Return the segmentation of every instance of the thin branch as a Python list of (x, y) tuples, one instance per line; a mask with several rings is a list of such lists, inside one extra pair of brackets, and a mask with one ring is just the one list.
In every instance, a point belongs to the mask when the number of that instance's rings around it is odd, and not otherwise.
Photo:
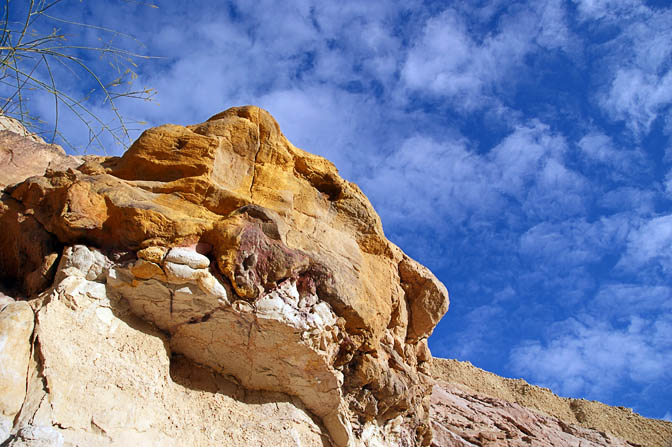
[[(112, 39), (97, 46), (79, 45), (66, 42), (66, 35), (56, 28), (47, 34), (37, 32), (31, 27), (40, 18), (76, 27), (81, 27), (130, 39), (140, 44), (133, 36), (107, 28), (60, 18), (46, 11), (60, 4), (62, 0), (28, 0), (25, 18), (20, 22), (12, 22), (10, 15), (10, 0), (5, 0), (5, 10), (0, 20), (2, 28), (0, 39), (0, 85), (13, 86), (14, 92), (0, 99), (4, 102), (0, 108), (0, 112), (14, 116), (29, 127), (43, 122), (29, 113), (26, 106), (27, 92), (42, 91), (54, 96), (54, 126), (51, 140), (58, 138), (69, 144), (69, 140), (58, 130), (61, 119), (61, 109), (63, 105), (75, 115), (88, 129), (89, 137), (87, 148), (94, 144), (103, 149), (102, 134), (107, 132), (117, 144), (125, 145), (129, 138), (129, 128), (116, 103), (119, 98), (142, 99), (150, 102), (156, 90), (145, 88), (132, 90), (131, 86), (137, 76), (131, 67), (136, 66), (133, 60), (154, 58), (113, 46)], [(58, 62), (57, 66), (66, 68), (73, 76), (78, 77), (83, 72), (96, 86), (78, 100), (59, 87), (53, 63)], [(110, 64), (118, 77), (107, 83), (82, 57), (76, 55), (80, 53), (95, 53), (103, 57), (110, 57)], [(112, 113), (113, 118), (107, 122), (86, 104), (98, 95), (102, 95), (102, 101)], [(44, 69), (37, 69), (44, 62)]]
[[(51, 140), (53, 142), (55, 138), (56, 134), (56, 129), (58, 128), (59, 114), (59, 99), (58, 95), (54, 95), (54, 107), (55, 111), (54, 126), (54, 131)], [(48, 61), (46, 56), (44, 54), (42, 58), (44, 62), (48, 71), (50, 80), (51, 80), (52, 90), (55, 91), (57, 90), (55, 80)]]

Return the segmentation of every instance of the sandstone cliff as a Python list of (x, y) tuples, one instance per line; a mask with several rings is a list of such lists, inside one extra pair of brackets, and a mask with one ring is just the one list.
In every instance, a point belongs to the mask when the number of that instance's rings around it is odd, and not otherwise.
[(627, 446), (666, 446), (672, 424), (644, 419), (630, 412), (594, 403), (564, 400), (523, 382), (503, 379), (463, 363), (431, 358), (426, 339), (448, 307), (447, 289), (429, 272), (385, 239), (379, 218), (358, 187), (340, 178), (332, 163), (291, 146), (268, 113), (255, 107), (232, 108), (194, 127), (169, 125), (147, 130), (122, 157), (66, 157), (59, 148), (25, 137), (15, 127), (0, 133), (0, 157), (14, 167), (0, 172), (0, 221), (0, 443), (4, 446), (355, 446)]
[[(2, 311), (11, 329), (13, 363), (3, 379), (13, 394), (2, 408), (5, 432), (12, 431), (15, 442), (34, 435), (36, 427), (49, 427), (55, 437), (74, 444), (103, 445), (134, 442), (181, 445), (188, 441), (207, 446), (201, 438), (174, 440), (186, 417), (171, 415), (171, 407), (183, 415), (190, 399), (177, 403), (179, 394), (194, 395), (171, 376), (175, 357), (234, 381), (241, 389), (281, 394), (313, 416), (317, 443), (325, 434), (336, 445), (428, 445), (431, 440), (429, 410), (431, 387), (427, 338), (448, 307), (447, 290), (435, 277), (385, 238), (379, 218), (358, 187), (340, 178), (332, 163), (294, 147), (285, 139), (271, 115), (256, 107), (232, 108), (195, 126), (166, 125), (146, 131), (122, 157), (86, 157), (76, 168), (50, 169), (4, 189), (0, 207), (0, 279), (14, 294), (31, 300), (10, 303)], [(201, 421), (193, 430), (210, 431)]]

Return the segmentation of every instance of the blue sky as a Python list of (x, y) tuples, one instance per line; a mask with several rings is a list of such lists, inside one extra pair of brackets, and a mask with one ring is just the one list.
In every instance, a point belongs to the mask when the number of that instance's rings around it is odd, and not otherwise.
[[(293, 144), (334, 161), (344, 177), (359, 184), (381, 215), (387, 236), (416, 259), (430, 267), (451, 291), (451, 308), (429, 341), (435, 356), (462, 359), (499, 374), (550, 387), (556, 393), (630, 407), (646, 416), (672, 419), (672, 25), (670, 1), (613, 0), (428, 2), (291, 1), (219, 2), (155, 0), (156, 8), (135, 1), (64, 1), (53, 14), (133, 34), (144, 47), (117, 37), (115, 43), (160, 59), (139, 61), (136, 84), (157, 89), (156, 103), (118, 102), (124, 115), (156, 125), (168, 122), (191, 125), (233, 105), (256, 104), (272, 112)], [(76, 120), (63, 114), (60, 129), (76, 143), (84, 134)], [(89, 87), (87, 80), (60, 71), (59, 80), (75, 93)], [(46, 97), (35, 97), (32, 108), (49, 121), (53, 105)], [(110, 114), (94, 97), (89, 105), (106, 117)], [(91, 30), (76, 37), (93, 40), (99, 36)]]

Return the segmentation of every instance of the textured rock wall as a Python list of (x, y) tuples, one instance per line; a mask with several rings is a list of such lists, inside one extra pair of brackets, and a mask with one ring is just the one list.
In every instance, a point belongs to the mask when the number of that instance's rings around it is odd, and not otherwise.
[(9, 335), (12, 339), (0, 353), (0, 391), (0, 407), (7, 429), (0, 439), (4, 440), (11, 433), (6, 445), (14, 447), (61, 446), (120, 446), (297, 445), (318, 447), (329, 446), (329, 440), (318, 419), (314, 419), (299, 400), (284, 394), (251, 391), (184, 357), (171, 354), (168, 337), (154, 326), (135, 316), (126, 301), (119, 301), (107, 295), (106, 280), (111, 262), (97, 250), (79, 246), (66, 250), (53, 288), (33, 301), (12, 303), (0, 311), (0, 334), (7, 334), (6, 317), (14, 318)]
[[(651, 447), (669, 447), (672, 443), (672, 423), (665, 421), (645, 418), (624, 407), (612, 407), (599, 402), (565, 398), (557, 396), (547, 389), (531, 385), (520, 379), (507, 379), (475, 367), (469, 363), (446, 359), (434, 359), (432, 374), (444, 391), (434, 392), (433, 402), (437, 402), (445, 393), (454, 394), (446, 401), (450, 407), (455, 400), (467, 399), (472, 401), (471, 406), (477, 414), (481, 411), (480, 420), (491, 420), (489, 427), (480, 426), (479, 429), (505, 435), (505, 431), (497, 428), (487, 410), (488, 405), (482, 405), (478, 411), (478, 402), (490, 399), (501, 408), (513, 403), (513, 408), (524, 409), (533, 420), (541, 413), (548, 423), (539, 422), (531, 423), (531, 427), (539, 426), (543, 428), (543, 433), (537, 435), (542, 439), (554, 430), (580, 438), (573, 441), (558, 441), (558, 445), (579, 445), (579, 439), (582, 445), (612, 445), (610, 442)], [(447, 413), (434, 405), (438, 415)], [(469, 436), (477, 436), (478, 431), (474, 431)], [(513, 414), (504, 409), (504, 413)], [(438, 420), (433, 416), (434, 424)], [(612, 438), (621, 438), (618, 442)], [(464, 429), (456, 428), (458, 432)]]
[(64, 150), (59, 146), (46, 144), (40, 136), (29, 132), (15, 119), (0, 114), (0, 164), (3, 168), (0, 177), (0, 188), (21, 181), (30, 176), (43, 175), (47, 169), (56, 170), (63, 170), (77, 167), (83, 160), (79, 157), (67, 156)]
[[(116, 323), (105, 309), (119, 306), (161, 331), (167, 350), (233, 378), (245, 388), (294, 396), (323, 424), (335, 445), (427, 445), (430, 441), (429, 406), (430, 392), (428, 336), (449, 305), (445, 287), (426, 269), (409, 258), (385, 238), (379, 218), (358, 187), (340, 178), (332, 163), (294, 147), (285, 139), (270, 114), (253, 106), (227, 110), (204, 123), (187, 127), (167, 125), (146, 131), (122, 157), (87, 157), (77, 169), (51, 170), (5, 189), (0, 200), (0, 226), (10, 230), (0, 233), (0, 279), (17, 293), (32, 297), (38, 319), (34, 337), (42, 347), (48, 324), (67, 317), (47, 318), (51, 306), (78, 319), (83, 308), (69, 299), (68, 284), (86, 281), (84, 294), (108, 304), (85, 305)], [(53, 353), (53, 360), (41, 359), (39, 368), (54, 371), (52, 382), (72, 380), (65, 374), (71, 360)], [(77, 416), (76, 400), (64, 400), (51, 422)], [(82, 431), (91, 409), (81, 409), (85, 416), (62, 425)], [(49, 386), (46, 399), (53, 400), (54, 387)], [(54, 281), (57, 289), (41, 293)], [(14, 432), (33, 423), (14, 425)], [(95, 354), (82, 347), (84, 357)], [(72, 416), (65, 413), (73, 405)]]
[(433, 447), (470, 447), (477, 446), (500, 447), (525, 447), (529, 446), (546, 447), (572, 446), (589, 447), (631, 447), (635, 445), (606, 432), (582, 427), (514, 403), (484, 395), (450, 384), (443, 383), (435, 385), (432, 397), (432, 410), (431, 419), (434, 430)]

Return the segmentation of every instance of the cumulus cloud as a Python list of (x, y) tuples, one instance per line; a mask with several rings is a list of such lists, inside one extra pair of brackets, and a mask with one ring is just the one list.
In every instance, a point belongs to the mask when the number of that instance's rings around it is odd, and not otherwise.
[(672, 19), (672, 10), (648, 8), (643, 2), (636, 0), (581, 0), (578, 5), (578, 10), (586, 20), (598, 29), (607, 29), (616, 30), (615, 36), (606, 42), (595, 46), (600, 50), (599, 66), (594, 75), (604, 87), (595, 92), (595, 100), (611, 119), (624, 122), (629, 129), (639, 138), (648, 134), (654, 121), (660, 117), (664, 119), (669, 115), (668, 107), (672, 101), (672, 74), (670, 60), (672, 49), (669, 44), (672, 34), (669, 24)]
[[(485, 154), (480, 154), (458, 135), (442, 141), (420, 136), (406, 139), (401, 147), (375, 168), (372, 176), (364, 181), (364, 188), (373, 194), (381, 211), (390, 222), (404, 226), (422, 222), (426, 225), (442, 225), (447, 220), (458, 223), (473, 218), (480, 221), (485, 217), (504, 218), (511, 212), (536, 217), (566, 216), (582, 209), (581, 191), (586, 188), (586, 181), (581, 175), (565, 166), (564, 157), (567, 147), (563, 137), (553, 132), (543, 123), (534, 121), (518, 126), (498, 144)], [(409, 201), (408, 194), (413, 194), (414, 199)]]
[(643, 164), (643, 155), (638, 151), (619, 147), (613, 142), (612, 138), (602, 132), (596, 131), (591, 131), (585, 135), (578, 141), (577, 145), (580, 149), (582, 158), (590, 164), (604, 165), (612, 168), (619, 173), (626, 173), (631, 172)]
[(672, 71), (669, 71), (662, 76), (646, 72), (637, 68), (619, 70), (615, 73), (609, 90), (600, 100), (601, 105), (614, 119), (626, 121), (628, 125), (635, 133), (639, 135), (648, 133), (654, 120), (658, 117), (660, 112), (672, 102)]
[(537, 4), (536, 8), (521, 8), (510, 14), (506, 14), (500, 19), (498, 31), (476, 36), (469, 17), (483, 15), (484, 11), (447, 9), (437, 16), (429, 18), (425, 24), (421, 38), (413, 44), (403, 65), (401, 76), (407, 88), (415, 92), (449, 99), (454, 106), (470, 109), (477, 109), (497, 102), (493, 94), (502, 84), (514, 81), (513, 70), (522, 64), (525, 56), (540, 48), (549, 49), (563, 47), (569, 40), (569, 35), (565, 22), (565, 13), (559, 2), (551, 1)]
[(672, 347), (663, 343), (670, 337), (669, 315), (652, 321), (636, 317), (630, 318), (624, 327), (618, 328), (592, 317), (584, 316), (581, 320), (573, 318), (552, 326), (548, 342), (528, 341), (513, 349), (510, 358), (512, 369), (538, 383), (551, 388), (567, 396), (587, 395), (592, 398), (604, 398), (622, 386), (625, 380), (642, 384), (671, 379), (672, 363)]
[(626, 251), (618, 262), (618, 266), (626, 270), (636, 270), (646, 266), (661, 270), (666, 276), (672, 269), (672, 214), (670, 214), (643, 220), (636, 230), (632, 231), (628, 238), (627, 247)]

